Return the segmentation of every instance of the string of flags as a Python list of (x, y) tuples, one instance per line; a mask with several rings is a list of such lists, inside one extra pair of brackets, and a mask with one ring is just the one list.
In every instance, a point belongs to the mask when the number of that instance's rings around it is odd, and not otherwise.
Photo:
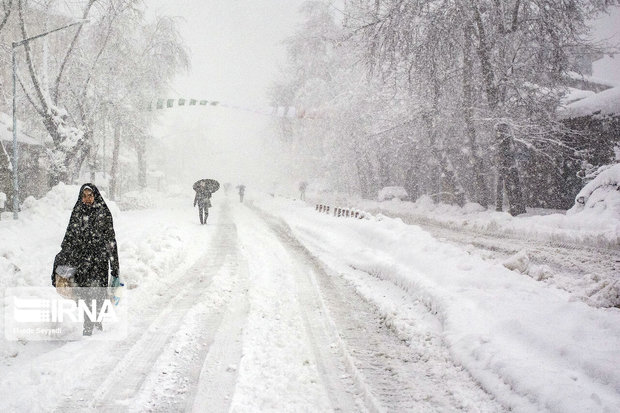
[[(188, 106), (196, 106), (197, 104), (201, 106), (206, 106), (208, 105), (213, 106), (217, 106), (220, 102), (216, 101), (212, 101), (192, 99), (187, 100), (183, 98), (177, 99), (158, 99), (155, 106), (155, 109), (163, 109), (165, 104), (165, 108), (173, 108), (176, 101), (178, 106), (184, 106), (188, 103)], [(150, 102), (147, 109), (151, 112), (153, 109), (153, 102)]]
[(303, 118), (312, 119), (320, 117), (317, 111), (309, 111), (302, 109), (298, 109), (294, 107), (278, 106), (263, 107), (259, 108), (255, 107), (248, 107), (233, 105), (218, 101), (214, 101), (194, 99), (177, 98), (179, 99), (159, 99), (155, 102), (150, 102), (147, 107), (148, 111), (172, 108), (176, 107), (195, 106), (215, 106), (245, 111), (267, 116), (272, 116), (286, 118), (296, 118), (301, 119)]

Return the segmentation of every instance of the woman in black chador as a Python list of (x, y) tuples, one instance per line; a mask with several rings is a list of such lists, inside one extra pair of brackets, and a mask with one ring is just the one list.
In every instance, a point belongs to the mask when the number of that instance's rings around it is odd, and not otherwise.
[[(55, 287), (56, 270), (59, 265), (66, 265), (76, 268), (74, 279), (78, 287), (108, 287), (108, 273), (111, 266), (111, 277), (119, 277), (119, 266), (117, 246), (111, 213), (99, 191), (95, 185), (88, 183), (81, 186), (78, 199), (73, 209), (65, 235), (61, 245), (61, 252), (55, 257), (52, 283)], [(92, 335), (93, 323), (85, 316), (84, 327), (84, 335)], [(96, 297), (98, 310), (101, 307), (104, 297)], [(95, 323), (96, 327), (101, 328), (100, 324)]]

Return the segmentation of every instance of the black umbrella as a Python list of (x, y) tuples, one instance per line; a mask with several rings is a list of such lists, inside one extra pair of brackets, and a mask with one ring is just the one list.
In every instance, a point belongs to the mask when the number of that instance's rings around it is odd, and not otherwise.
[(200, 179), (202, 180), (196, 181), (193, 185), (193, 189), (198, 192), (199, 191), (207, 191), (212, 193), (217, 191), (220, 187), (220, 186), (219, 182), (213, 179)]

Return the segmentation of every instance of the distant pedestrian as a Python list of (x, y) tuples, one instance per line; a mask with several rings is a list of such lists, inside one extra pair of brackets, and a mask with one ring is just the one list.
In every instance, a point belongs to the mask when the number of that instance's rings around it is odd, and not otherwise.
[(305, 201), (305, 194), (307, 187), (307, 182), (303, 181), (299, 183), (300, 199), (303, 201)]
[[(73, 209), (61, 246), (61, 250), (55, 257), (52, 275), (52, 283), (55, 287), (58, 266), (71, 267), (74, 272), (74, 281), (77, 287), (99, 287), (79, 289), (77, 298), (82, 299), (89, 303), (96, 299), (97, 314), (102, 307), (105, 296), (104, 288), (109, 286), (108, 273), (111, 266), (111, 274), (113, 282), (118, 280), (119, 274), (119, 264), (117, 246), (111, 213), (97, 187), (90, 183), (86, 183), (80, 189), (78, 199)], [(101, 323), (92, 322), (89, 317), (84, 317), (83, 335), (91, 335), (94, 327), (102, 329)]]
[(243, 201), (245, 190), (245, 185), (238, 185), (237, 187), (239, 191), (240, 201), (242, 204), (243, 202)]

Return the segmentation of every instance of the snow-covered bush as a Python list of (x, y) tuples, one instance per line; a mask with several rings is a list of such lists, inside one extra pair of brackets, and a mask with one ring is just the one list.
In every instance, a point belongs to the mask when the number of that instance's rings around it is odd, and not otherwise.
[(409, 196), (405, 189), (399, 186), (391, 186), (389, 187), (385, 187), (378, 192), (377, 200), (382, 201), (395, 199), (402, 200), (408, 200)]
[(21, 210), (30, 215), (44, 217), (48, 218), (54, 216), (60, 211), (72, 210), (76, 202), (79, 198), (79, 192), (80, 186), (76, 185), (67, 185), (60, 183), (48, 191), (41, 199), (37, 199), (31, 196), (27, 197), (21, 204)]
[[(63, 211), (71, 211), (75, 205), (79, 198), (80, 185), (68, 185), (60, 183), (49, 190), (42, 198), (38, 199), (31, 196), (25, 199), (21, 204), (21, 208), (25, 215), (30, 219), (37, 219), (41, 218), (56, 219), (57, 215)], [(107, 198), (105, 192), (100, 191), (105, 201), (113, 216), (118, 216), (119, 209), (115, 202)]]
[(571, 215), (582, 212), (601, 213), (605, 213), (620, 219), (620, 164), (616, 164), (609, 166), (603, 167), (598, 170), (595, 178), (586, 185), (578, 194), (575, 200), (575, 205), (566, 214)]

